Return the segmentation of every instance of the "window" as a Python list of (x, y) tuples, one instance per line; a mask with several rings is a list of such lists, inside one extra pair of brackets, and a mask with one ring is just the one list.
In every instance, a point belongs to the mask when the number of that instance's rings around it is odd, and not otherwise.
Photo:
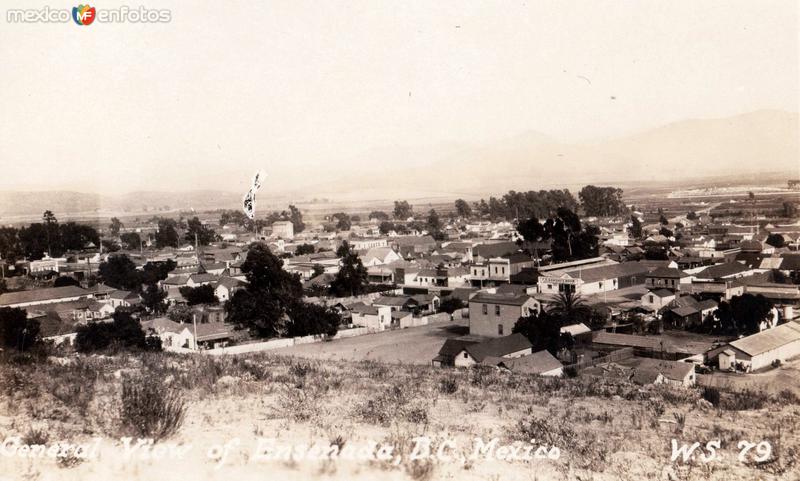
[(485, 304), (483, 304), (482, 307), (482, 314), (487, 315), (488, 313), (488, 306)]
[(500, 307), (499, 305), (495, 305), (495, 315), (498, 316), (500, 315)]
[(466, 352), (464, 352), (463, 356), (465, 359), (468, 358), (468, 353)]
[(502, 324), (498, 324), (498, 335), (503, 335), (503, 326)]
[(654, 303), (654, 297), (653, 295), (649, 295), (649, 303)]

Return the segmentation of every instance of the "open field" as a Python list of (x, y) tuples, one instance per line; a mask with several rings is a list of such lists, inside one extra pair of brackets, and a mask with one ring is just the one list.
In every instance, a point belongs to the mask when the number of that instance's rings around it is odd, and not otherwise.
[[(576, 480), (706, 480), (795, 479), (800, 460), (800, 400), (788, 396), (776, 397), (748, 410), (717, 409), (702, 401), (697, 389), (641, 388), (628, 383), (579, 377), (574, 379), (543, 378), (486, 370), (439, 370), (424, 366), (390, 365), (372, 362), (300, 361), (291, 358), (261, 355), (217, 358), (193, 355), (123, 355), (116, 357), (73, 357), (35, 364), (0, 363), (0, 437), (12, 440), (4, 452), (18, 453), (17, 443), (49, 446), (58, 442), (89, 443), (88, 456), (38, 457), (3, 456), (2, 479), (108, 480), (113, 479), (308, 479), (319, 475), (325, 479)], [(121, 407), (132, 401), (122, 386), (154, 385), (158, 389), (146, 399), (168, 394), (184, 399), (188, 409), (176, 432), (167, 434), (150, 453), (143, 449), (127, 451), (120, 437), (135, 434), (130, 414)], [(256, 447), (268, 437), (279, 447), (316, 443), (363, 449), (371, 440), (392, 448), (386, 460), (307, 460), (283, 453), (276, 459), (265, 459)], [(719, 456), (711, 462), (672, 460), (672, 438), (683, 443), (720, 441)], [(411, 459), (416, 436), (430, 436), (435, 448), (448, 439), (441, 457)], [(739, 460), (738, 441), (769, 442), (772, 448), (764, 463), (756, 463), (752, 451)], [(551, 458), (517, 459), (499, 445), (544, 447)], [(497, 437), (496, 449), (475, 452), (476, 438), (487, 444)]]
[(437, 354), (445, 339), (464, 335), (468, 333), (468, 320), (457, 320), (453, 321), (437, 322), (425, 326), (389, 331), (320, 343), (293, 346), (272, 351), (276, 354), (301, 357), (320, 360), (341, 360), (356, 361), (369, 360), (389, 363), (428, 364)]

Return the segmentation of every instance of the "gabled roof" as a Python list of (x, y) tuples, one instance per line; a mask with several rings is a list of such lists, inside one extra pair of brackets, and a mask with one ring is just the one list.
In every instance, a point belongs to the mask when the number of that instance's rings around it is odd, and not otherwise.
[(492, 339), (475, 344), (468, 345), (464, 348), (470, 355), (474, 359), (479, 363), (489, 356), (501, 357), (513, 353), (526, 349), (532, 348), (532, 345), (526, 337), (519, 333), (515, 333), (507, 336)]
[(610, 281), (621, 277), (637, 275), (644, 275), (650, 271), (650, 267), (639, 262), (623, 262), (623, 263), (604, 265), (571, 270), (565, 273), (565, 274), (574, 279), (580, 279), (584, 282), (594, 282), (606, 280)]
[(175, 275), (161, 281), (164, 285), (177, 285), (181, 286), (186, 284), (189, 278), (189, 275)]
[(504, 305), (521, 306), (533, 298), (527, 294), (510, 292), (511, 293), (501, 293), (493, 294), (484, 292), (480, 292), (470, 299), (470, 303), (476, 303), (497, 304)]
[(410, 296), (381, 296), (373, 300), (373, 305), (400, 307), (405, 306), (408, 302), (415, 305), (419, 302)]
[(671, 312), (681, 317), (686, 317), (695, 314), (700, 311), (694, 307), (690, 306), (684, 306), (682, 307), (678, 307), (671, 310)]
[(599, 344), (625, 346), (652, 349), (658, 349), (661, 345), (658, 339), (651, 337), (633, 335), (617, 333), (611, 333), (604, 331), (595, 332), (592, 343)]
[(10, 292), (0, 294), (0, 306), (11, 305), (34, 302), (45, 302), (60, 299), (87, 296), (92, 294), (88, 291), (76, 286), (59, 287)]
[(540, 374), (555, 370), (563, 367), (562, 363), (546, 350), (543, 350), (538, 352), (512, 359), (502, 358), (498, 364), (514, 372), (529, 374)]
[(698, 278), (712, 279), (721, 278), (741, 273), (749, 270), (748, 267), (737, 262), (733, 262), (729, 263), (725, 263), (713, 265), (706, 268), (694, 275)]
[(139, 298), (138, 294), (125, 290), (116, 290), (109, 293), (109, 298), (114, 299), (123, 300), (127, 300), (136, 298), (137, 299)]
[(247, 284), (239, 279), (225, 276), (227, 277), (221, 277), (217, 283), (217, 286), (222, 286), (230, 289)]
[(235, 328), (232, 324), (228, 324), (223, 322), (216, 322), (212, 323), (204, 323), (198, 324), (189, 330), (194, 334), (196, 331), (196, 341), (206, 341), (227, 338), (231, 336)]
[(800, 341), (800, 324), (792, 321), (767, 330), (730, 342), (729, 345), (752, 356), (758, 355), (781, 347), (792, 342)]
[(189, 280), (195, 283), (206, 283), (213, 282), (218, 280), (218, 276), (212, 274), (205, 273), (201, 274), (193, 274), (189, 276)]
[(707, 300), (703, 300), (698, 303), (698, 309), (702, 311), (702, 310), (715, 309), (718, 307), (718, 303), (712, 299), (705, 299)]
[(667, 278), (671, 278), (678, 279), (683, 277), (687, 277), (688, 275), (682, 271), (676, 268), (659, 267), (649, 273), (647, 277)]
[(454, 339), (446, 339), (444, 343), (440, 349), (438, 353), (437, 359), (442, 358), (451, 358), (455, 356), (464, 350), (466, 346), (478, 343), (477, 341), (471, 340)]
[(660, 298), (674, 297), (676, 295), (673, 291), (666, 289), (661, 288), (663, 289), (658, 289), (647, 292)]

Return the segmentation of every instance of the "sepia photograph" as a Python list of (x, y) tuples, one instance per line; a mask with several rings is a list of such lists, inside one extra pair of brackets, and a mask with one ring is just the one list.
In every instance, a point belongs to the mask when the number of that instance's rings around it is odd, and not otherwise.
[(83, 5), (55, 0), (2, 0), (0, 9), (0, 481), (305, 480), (314, 481), (702, 481), (800, 481), (800, 4), (795, 0), (285, 0), (243, 1), (111, 0)]

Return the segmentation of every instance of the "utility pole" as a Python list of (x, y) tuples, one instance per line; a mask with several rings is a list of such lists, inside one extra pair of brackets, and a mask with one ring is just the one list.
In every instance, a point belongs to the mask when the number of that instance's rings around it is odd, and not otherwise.
[(193, 321), (194, 341), (194, 348), (195, 350), (199, 350), (198, 345), (197, 335), (196, 326), (196, 313), (193, 313)]

